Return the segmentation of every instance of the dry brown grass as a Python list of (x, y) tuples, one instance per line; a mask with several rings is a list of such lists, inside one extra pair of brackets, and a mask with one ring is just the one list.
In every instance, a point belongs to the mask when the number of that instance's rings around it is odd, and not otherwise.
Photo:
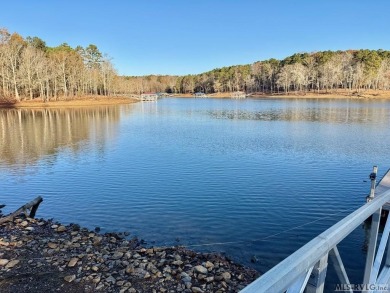
[(48, 108), (52, 107), (55, 108), (78, 107), (82, 107), (102, 105), (109, 105), (128, 104), (137, 102), (137, 100), (129, 98), (121, 97), (111, 97), (89, 96), (84, 97), (75, 97), (64, 99), (66, 98), (61, 98), (55, 101), (53, 100), (45, 102), (41, 99), (26, 100), (18, 102), (14, 100), (8, 99), (0, 99), (0, 107), (25, 108)]

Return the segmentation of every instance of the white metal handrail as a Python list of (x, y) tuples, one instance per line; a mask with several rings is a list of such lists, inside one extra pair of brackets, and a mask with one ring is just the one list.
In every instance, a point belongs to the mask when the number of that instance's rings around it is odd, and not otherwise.
[(295, 282), (307, 274), (310, 269), (317, 265), (322, 259), (326, 258), (325, 262), (330, 251), (335, 248), (337, 249), (336, 245), (340, 242), (369, 217), (374, 214), (379, 215), (383, 205), (390, 201), (390, 189), (376, 197), (325, 231), (302, 247), (242, 290), (241, 293), (266, 292), (284, 292), (290, 288)]

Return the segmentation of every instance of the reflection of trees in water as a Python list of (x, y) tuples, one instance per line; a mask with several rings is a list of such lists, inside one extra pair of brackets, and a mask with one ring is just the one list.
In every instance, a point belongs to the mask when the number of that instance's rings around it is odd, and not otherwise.
[(244, 120), (277, 121), (298, 121), (321, 122), (344, 123), (363, 123), (369, 121), (384, 123), (386, 123), (389, 119), (388, 115), (389, 111), (388, 107), (365, 107), (364, 105), (361, 107), (342, 107), (329, 105), (325, 107), (305, 107), (310, 105), (305, 105), (302, 107), (296, 107), (292, 106), (281, 109), (267, 109), (255, 111), (255, 110), (244, 109), (213, 111), (208, 113), (214, 118), (221, 119)]
[(43, 156), (56, 154), (59, 147), (66, 147), (76, 154), (81, 148), (80, 142), (84, 141), (91, 142), (98, 145), (104, 144), (107, 139), (114, 135), (117, 127), (117, 123), (120, 117), (120, 108), (113, 106), (91, 108), (55, 109), (0, 109), (0, 161), (10, 165), (23, 165), (35, 162)]

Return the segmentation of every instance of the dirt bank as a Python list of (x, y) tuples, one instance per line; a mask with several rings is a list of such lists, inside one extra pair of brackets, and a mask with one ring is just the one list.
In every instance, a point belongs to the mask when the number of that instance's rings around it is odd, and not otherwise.
[(137, 102), (138, 100), (122, 97), (108, 97), (92, 96), (87, 97), (77, 97), (65, 99), (64, 98), (54, 101), (55, 100), (45, 102), (40, 99), (27, 100), (23, 101), (17, 102), (13, 100), (0, 100), (0, 107), (21, 108), (58, 108), (77, 107), (81, 107), (103, 105), (109, 105), (128, 104)]

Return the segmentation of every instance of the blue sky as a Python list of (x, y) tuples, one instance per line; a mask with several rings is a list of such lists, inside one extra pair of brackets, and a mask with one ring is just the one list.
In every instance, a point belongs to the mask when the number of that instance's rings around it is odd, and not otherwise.
[(0, 12), (0, 27), (5, 27), (11, 32), (17, 32), (24, 36), (39, 36), (50, 46), (56, 46), (64, 42), (72, 46), (95, 44), (104, 53), (108, 54), (121, 75), (172, 74), (194, 74), (225, 66), (250, 63), (271, 58), (282, 59), (297, 52), (309, 52), (326, 50), (367, 49), (381, 49), (390, 50), (390, 1), (384, 0), (371, 1), (361, 0), (286, 0), (262, 1), (242, 0), (238, 1), (226, 0), (192, 1), (188, 0), (132, 1), (119, 0), (99, 1), (20, 0), (2, 2)]

